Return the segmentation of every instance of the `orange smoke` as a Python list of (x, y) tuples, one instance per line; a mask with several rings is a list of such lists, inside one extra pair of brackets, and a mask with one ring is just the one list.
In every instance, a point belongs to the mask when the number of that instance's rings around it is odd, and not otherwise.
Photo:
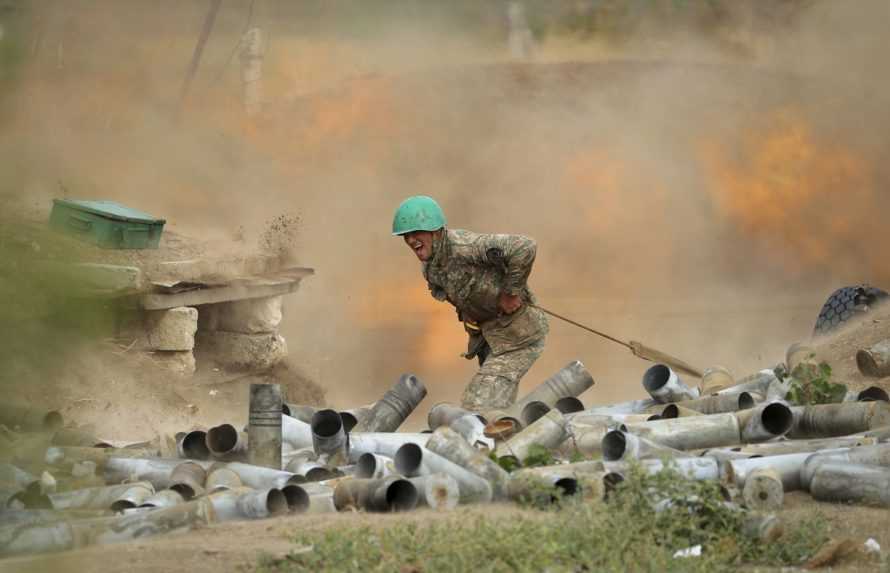
[(575, 154), (566, 161), (561, 187), (576, 197), (581, 197), (580, 206), (593, 233), (597, 235), (607, 235), (615, 223), (614, 215), (620, 212), (624, 197), (623, 191), (627, 177), (624, 165), (601, 150), (594, 149)]
[(803, 266), (829, 264), (833, 256), (864, 233), (857, 223), (866, 212), (873, 199), (872, 179), (867, 165), (849, 149), (816, 134), (803, 118), (792, 112), (783, 112), (775, 115), (767, 128), (762, 130), (753, 129), (746, 134), (737, 153), (732, 155), (723, 144), (711, 143), (703, 146), (703, 155), (710, 179), (708, 189), (715, 199), (719, 210), (743, 231), (764, 241), (771, 250), (793, 253)]
[(451, 305), (433, 299), (424, 281), (418, 277), (408, 284), (403, 280), (388, 279), (358, 291), (366, 293), (354, 310), (357, 324), (362, 329), (383, 331), (391, 327), (398, 327), (401, 332), (414, 332), (414, 337), (411, 342), (413, 356), (427, 370), (446, 369), (462, 358), (458, 355), (466, 349), (467, 336)]
[[(586, 250), (592, 258), (591, 268), (596, 268), (596, 280), (601, 284), (608, 284), (613, 292), (631, 292), (640, 285), (639, 277), (627, 269), (626, 252), (633, 252), (638, 260), (646, 263), (648, 273), (658, 273), (662, 266), (669, 266), (674, 249), (673, 236), (660, 234), (654, 241), (651, 229), (663, 225), (662, 216), (669, 200), (668, 190), (645, 165), (631, 164), (600, 148), (591, 148), (574, 153), (564, 162), (560, 184), (561, 193), (570, 200), (583, 225), (578, 231), (588, 235), (591, 248)], [(621, 241), (620, 247), (615, 244), (616, 239)]]

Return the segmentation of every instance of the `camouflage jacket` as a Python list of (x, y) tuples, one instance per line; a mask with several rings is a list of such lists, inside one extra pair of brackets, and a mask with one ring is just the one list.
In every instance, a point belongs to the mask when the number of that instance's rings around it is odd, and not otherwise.
[(434, 242), (432, 258), (423, 265), (423, 274), (435, 299), (450, 302), (457, 310), (459, 319), (478, 324), (494, 355), (525, 347), (544, 338), (548, 331), (547, 319), (542, 312), (525, 304), (512, 315), (501, 314), (498, 308), (499, 293), (518, 294), (524, 303), (535, 303), (534, 296), (526, 284), (536, 256), (536, 242), (525, 236), (481, 234), (463, 230), (448, 229), (442, 237)]

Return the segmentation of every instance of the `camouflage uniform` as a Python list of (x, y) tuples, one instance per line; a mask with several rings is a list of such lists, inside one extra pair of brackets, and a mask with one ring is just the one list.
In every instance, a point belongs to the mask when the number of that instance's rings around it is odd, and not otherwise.
[[(531, 238), (515, 235), (493, 235), (446, 229), (442, 236), (434, 240), (432, 258), (423, 264), (423, 273), (433, 296), (438, 300), (447, 301), (456, 307), (459, 319), (467, 325), (470, 341), (467, 358), (478, 356), (481, 367), (463, 392), (462, 407), (476, 411), (507, 407), (515, 401), (520, 380), (542, 353), (548, 328), (547, 319), (541, 311), (527, 305), (536, 301), (526, 283), (536, 256), (536, 243)], [(499, 312), (498, 301), (501, 292), (520, 296), (523, 304), (515, 313), (509, 315)]]

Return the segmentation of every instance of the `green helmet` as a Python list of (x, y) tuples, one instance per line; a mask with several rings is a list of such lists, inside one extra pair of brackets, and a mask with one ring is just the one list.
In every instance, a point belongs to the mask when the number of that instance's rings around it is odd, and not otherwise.
[(403, 201), (398, 208), (394, 216), (392, 230), (392, 235), (403, 235), (415, 231), (435, 231), (446, 226), (446, 218), (441, 208), (435, 200), (427, 196), (413, 196)]

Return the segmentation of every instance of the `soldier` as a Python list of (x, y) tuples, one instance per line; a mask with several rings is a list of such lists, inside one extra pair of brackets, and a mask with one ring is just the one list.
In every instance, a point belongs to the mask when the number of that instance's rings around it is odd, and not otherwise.
[(452, 304), (469, 335), (468, 351), (463, 355), (468, 359), (477, 358), (481, 367), (463, 392), (462, 407), (475, 411), (506, 408), (515, 401), (520, 380), (542, 353), (548, 328), (547, 320), (542, 311), (532, 305), (536, 302), (526, 283), (536, 256), (536, 242), (525, 236), (482, 234), (447, 228), (444, 213), (434, 199), (424, 196), (415, 196), (404, 200), (395, 213), (393, 224), (393, 235), (401, 236), (422, 263), (422, 271), (433, 297)]

